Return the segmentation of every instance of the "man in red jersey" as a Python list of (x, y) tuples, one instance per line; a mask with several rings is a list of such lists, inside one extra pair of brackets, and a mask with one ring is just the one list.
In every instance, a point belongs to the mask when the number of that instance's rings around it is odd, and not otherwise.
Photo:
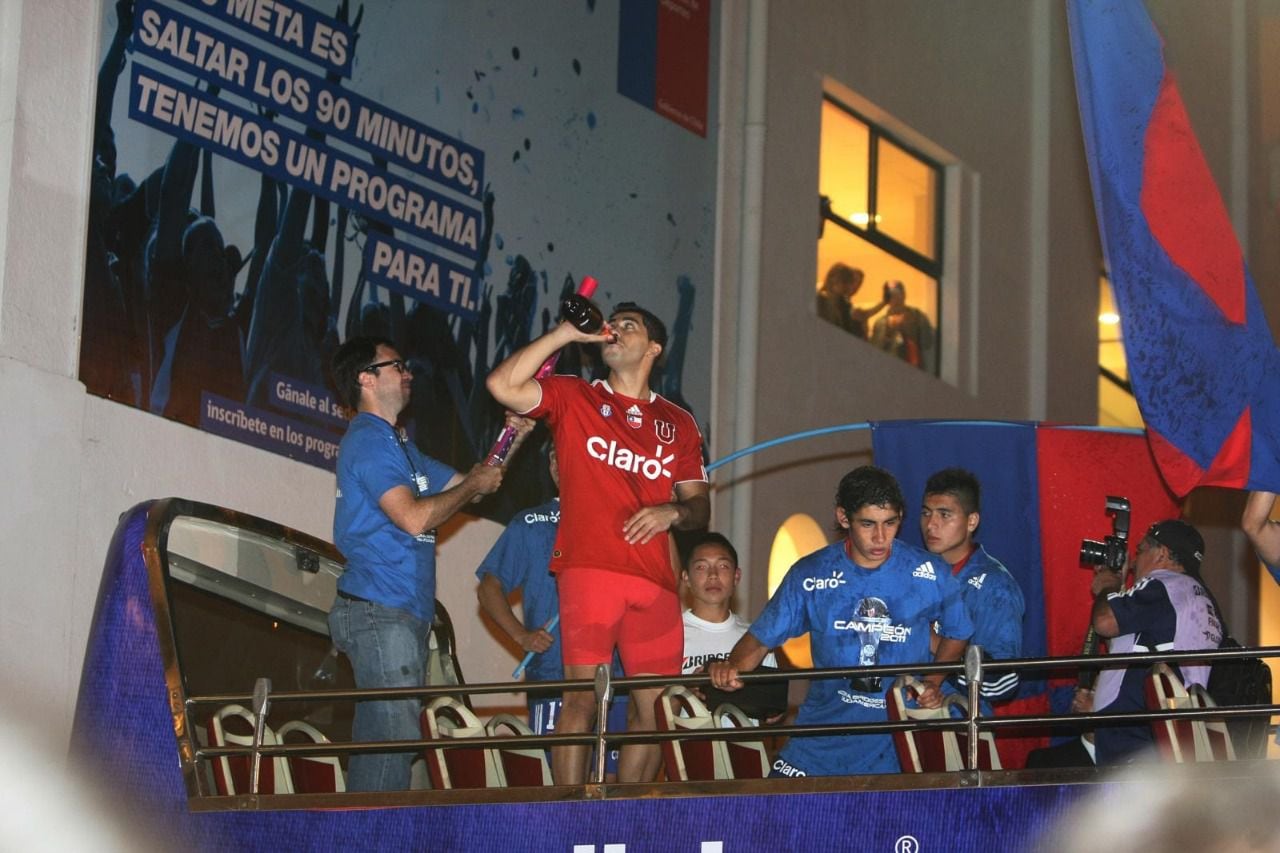
[[(610, 334), (585, 334), (565, 322), (504, 360), (486, 379), (493, 398), (509, 408), (549, 422), (561, 473), (562, 515), (551, 564), (559, 586), (563, 656), (567, 679), (591, 679), (598, 664), (609, 664), (616, 645), (627, 675), (679, 675), (683, 650), (681, 613), (668, 530), (704, 528), (709, 518), (708, 482), (702, 463), (700, 432), (690, 414), (649, 390), (649, 375), (666, 346), (666, 329), (656, 316), (633, 303), (620, 303), (609, 320)], [(534, 373), (549, 356), (572, 342), (603, 344), (602, 358), (610, 370), (608, 380), (589, 383), (575, 377), (555, 376), (537, 380)], [(624, 745), (619, 765), (620, 782), (652, 781), (661, 762), (657, 744)], [(559, 732), (590, 732), (594, 715), (594, 699), (589, 691), (565, 693)], [(580, 784), (586, 779), (587, 746), (572, 746), (553, 749), (553, 774), (557, 784)], [(633, 690), (630, 727), (637, 730), (655, 729), (654, 702), (661, 689)]]

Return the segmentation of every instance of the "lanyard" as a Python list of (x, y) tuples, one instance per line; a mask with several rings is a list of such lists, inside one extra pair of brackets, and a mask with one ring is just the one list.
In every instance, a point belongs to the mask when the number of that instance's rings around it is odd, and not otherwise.
[(415, 486), (417, 491), (417, 495), (421, 496), (427, 491), (428, 485), (427, 477), (419, 472), (408, 450), (407, 441), (403, 432), (399, 429), (392, 426), (411, 473), (411, 479)]

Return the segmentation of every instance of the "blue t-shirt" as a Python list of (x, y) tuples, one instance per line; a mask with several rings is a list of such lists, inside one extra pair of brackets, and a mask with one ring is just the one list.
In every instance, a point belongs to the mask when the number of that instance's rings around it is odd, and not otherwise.
[[(982, 648), (985, 658), (1005, 660), (1021, 657), (1023, 620), (1025, 606), (1022, 592), (1017, 582), (1002, 564), (978, 545), (958, 574), (953, 576), (960, 586), (967, 613), (974, 628), (970, 642)], [(1019, 682), (1018, 674), (1013, 671), (992, 672), (984, 678), (979, 693), (986, 703), (1011, 699), (1016, 695)], [(962, 687), (965, 681), (962, 677), (957, 679)], [(989, 711), (989, 706), (984, 706), (984, 712)]]
[[(903, 541), (894, 541), (890, 555), (877, 569), (863, 569), (847, 557), (843, 539), (795, 563), (749, 632), (770, 649), (810, 631), (814, 667), (839, 667), (930, 662), (930, 624), (938, 620), (942, 637), (966, 640), (973, 631), (958, 586), (950, 575), (950, 567), (940, 558)], [(899, 772), (900, 767), (890, 735), (793, 736), (779, 756), (794, 769), (806, 775), (833, 775)], [(893, 680), (885, 677), (879, 690), (868, 692), (854, 689), (847, 679), (814, 680), (796, 721), (799, 725), (873, 722), (887, 719), (886, 694)]]
[[(498, 580), (505, 596), (517, 589), (523, 589), (522, 609), (524, 626), (531, 630), (544, 627), (558, 612), (558, 594), (555, 580), (549, 569), (560, 517), (560, 499), (556, 498), (546, 504), (517, 512), (475, 572), (479, 580), (489, 573)], [(560, 680), (564, 677), (559, 630), (553, 630), (554, 643), (545, 651), (534, 655), (526, 670), (526, 679), (530, 681)]]
[(334, 543), (347, 559), (346, 570), (337, 585), (340, 591), (393, 608), (401, 609), (428, 623), (433, 620), (435, 600), (435, 530), (413, 536), (398, 528), (377, 503), (390, 488), (405, 485), (417, 496), (431, 496), (443, 491), (456, 472), (450, 467), (421, 453), (384, 419), (364, 411), (353, 418), (340, 445), (337, 469), (337, 490), (334, 520)]

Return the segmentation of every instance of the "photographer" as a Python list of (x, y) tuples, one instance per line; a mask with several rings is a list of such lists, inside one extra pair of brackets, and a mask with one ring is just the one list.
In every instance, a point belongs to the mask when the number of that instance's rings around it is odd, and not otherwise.
[[(1134, 585), (1122, 592), (1122, 575), (1104, 566), (1094, 569), (1092, 624), (1098, 635), (1109, 639), (1109, 654), (1155, 651), (1183, 651), (1218, 648), (1222, 638), (1221, 619), (1199, 575), (1204, 548), (1203, 538), (1191, 524), (1175, 518), (1154, 523), (1138, 544), (1133, 568)], [(1098, 678), (1092, 706), (1101, 713), (1124, 713), (1146, 709), (1144, 686), (1148, 668), (1135, 667), (1103, 669)], [(1149, 723), (1120, 726), (1101, 726), (1095, 730), (1096, 762), (1100, 765), (1128, 762), (1153, 741)], [(1199, 663), (1175, 667), (1185, 685), (1207, 684), (1210, 667)]]

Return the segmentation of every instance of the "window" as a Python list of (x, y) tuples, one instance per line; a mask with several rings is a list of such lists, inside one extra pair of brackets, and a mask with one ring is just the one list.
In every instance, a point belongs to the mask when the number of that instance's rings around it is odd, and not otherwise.
[(1143, 422), (1130, 383), (1119, 315), (1114, 300), (1108, 276), (1105, 272), (1099, 277), (1098, 352), (1099, 373), (1098, 386), (1098, 424), (1102, 426), (1129, 427), (1143, 427)]
[(931, 373), (938, 374), (939, 281), (942, 267), (942, 167), (831, 96), (823, 97), (819, 185), (821, 221), (817, 254), (816, 311), (822, 318)]

